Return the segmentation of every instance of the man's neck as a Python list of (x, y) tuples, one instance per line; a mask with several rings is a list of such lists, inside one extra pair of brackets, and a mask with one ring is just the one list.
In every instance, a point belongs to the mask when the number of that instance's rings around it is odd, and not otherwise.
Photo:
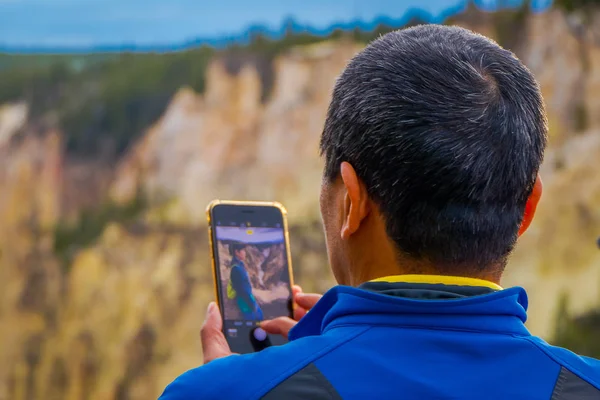
[(467, 268), (458, 270), (454, 272), (447, 268), (436, 268), (423, 262), (406, 262), (394, 263), (390, 262), (384, 263), (370, 263), (362, 268), (357, 268), (351, 271), (349, 282), (350, 286), (357, 287), (363, 283), (390, 276), (415, 276), (419, 275), (426, 276), (445, 276), (467, 278), (487, 281), (499, 285), (501, 280), (502, 272), (502, 268), (490, 268), (485, 271), (481, 271), (476, 268)]

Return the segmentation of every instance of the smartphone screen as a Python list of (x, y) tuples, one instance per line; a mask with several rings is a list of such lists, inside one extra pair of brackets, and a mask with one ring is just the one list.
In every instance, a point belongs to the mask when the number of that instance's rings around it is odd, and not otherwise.
[(218, 301), (224, 321), (224, 333), (233, 352), (243, 354), (261, 350), (267, 346), (284, 344), (286, 340), (279, 335), (266, 335), (262, 329), (257, 329), (260, 321), (283, 316), (292, 316), (292, 281), (286, 230), (283, 211), (276, 206), (247, 204), (216, 204), (210, 210), (210, 228)]

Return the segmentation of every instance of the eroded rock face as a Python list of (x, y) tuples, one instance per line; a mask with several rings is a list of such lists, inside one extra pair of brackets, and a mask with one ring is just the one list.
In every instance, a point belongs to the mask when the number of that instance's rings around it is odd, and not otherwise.
[[(198, 365), (202, 357), (197, 334), (213, 290), (204, 220), (205, 205), (214, 198), (274, 199), (283, 202), (290, 211), (292, 248), (296, 280), (308, 291), (324, 291), (334, 283), (327, 265), (317, 201), (322, 167), (318, 152), (318, 142), (335, 78), (359, 47), (355, 44), (337, 42), (295, 49), (276, 59), (272, 69), (273, 86), (270, 95), (264, 99), (264, 73), (254, 64), (242, 62), (233, 72), (227, 59), (215, 59), (208, 72), (206, 93), (202, 96), (184, 88), (176, 95), (163, 117), (151, 127), (115, 170), (104, 170), (105, 166), (64, 159), (60, 132), (47, 131), (32, 135), (16, 135), (23, 127), (22, 108), (11, 108), (9, 120), (0, 112), (0, 362), (0, 399), (155, 399), (166, 384), (181, 372)], [(530, 330), (549, 338), (560, 294), (569, 294), (571, 311), (580, 312), (597, 305), (600, 297), (600, 252), (595, 246), (600, 220), (600, 129), (597, 120), (600, 98), (594, 88), (600, 79), (598, 47), (591, 41), (580, 42), (564, 14), (553, 12), (529, 17), (517, 53), (538, 77), (550, 112), (551, 144), (543, 169), (545, 194), (535, 223), (522, 239), (509, 265), (504, 285), (521, 284), (530, 291)], [(99, 239), (66, 264), (53, 251), (53, 227), (73, 210), (93, 205), (95, 199), (105, 196), (126, 204), (141, 189), (149, 195), (150, 208), (134, 225), (109, 224)], [(577, 102), (587, 113), (585, 129), (576, 131)], [(493, 37), (495, 31), (488, 25), (460, 22)]]
[[(127, 228), (116, 224), (108, 226), (96, 245), (79, 253), (64, 277), (65, 295), (47, 305), (54, 314), (44, 319), (41, 303), (30, 314), (15, 306), (9, 314), (1, 314), (0, 340), (8, 346), (2, 346), (1, 359), (14, 361), (0, 368), (0, 398), (21, 399), (139, 399), (156, 398), (164, 387), (176, 376), (198, 365), (201, 355), (198, 334), (207, 304), (214, 296), (207, 244), (207, 231), (203, 228), (159, 228), (141, 223)], [(297, 275), (300, 279), (313, 282), (306, 290), (324, 290), (332, 281), (323, 256), (321, 231), (306, 227), (292, 244), (298, 254), (306, 254), (320, 269)]]
[[(33, 379), (33, 370), (41, 357), (39, 350), (46, 331), (55, 320), (55, 313), (60, 300), (62, 284), (64, 277), (52, 251), (52, 239), (50, 230), (57, 221), (59, 209), (59, 195), (56, 191), (60, 186), (61, 157), (60, 138), (57, 132), (49, 132), (41, 137), (29, 136), (17, 141), (10, 139), (0, 146), (0, 344), (0, 360), (4, 360), (0, 368), (0, 398), (12, 398), (9, 394), (15, 393), (13, 383), (17, 376), (25, 380)], [(23, 387), (23, 397), (28, 392)]]
[(276, 60), (274, 66), (275, 80), (271, 95), (265, 105), (261, 101), (261, 81), (257, 70), (243, 65), (236, 76), (226, 74), (224, 60), (215, 60), (208, 70), (206, 95), (200, 96), (187, 89), (182, 89), (175, 97), (163, 118), (152, 128), (120, 166), (112, 191), (113, 198), (123, 201), (131, 198), (139, 186), (143, 187), (153, 199), (176, 199), (181, 210), (179, 223), (187, 222), (195, 224), (205, 220), (204, 207), (213, 198), (239, 198), (282, 201), (292, 211), (289, 216), (297, 221), (318, 218), (318, 191), (322, 166), (318, 152), (318, 144), (331, 92), (337, 75), (359, 48), (353, 43), (323, 43), (306, 48), (299, 48)]
[(17, 103), (13, 104), (7, 104), (0, 106), (0, 147), (4, 147), (18, 131), (26, 125), (28, 116), (28, 106), (24, 103)]

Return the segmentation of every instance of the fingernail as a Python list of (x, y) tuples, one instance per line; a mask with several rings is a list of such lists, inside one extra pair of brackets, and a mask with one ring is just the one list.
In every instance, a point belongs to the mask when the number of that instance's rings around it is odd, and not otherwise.
[(210, 302), (208, 306), (207, 311), (208, 314), (212, 314), (214, 311), (214, 307), (215, 303), (214, 302)]

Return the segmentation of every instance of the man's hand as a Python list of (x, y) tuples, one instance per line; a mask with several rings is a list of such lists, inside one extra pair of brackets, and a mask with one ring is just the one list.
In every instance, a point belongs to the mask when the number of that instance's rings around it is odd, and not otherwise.
[[(203, 352), (204, 364), (216, 359), (228, 356), (233, 354), (222, 331), (223, 323), (220, 312), (216, 303), (211, 302), (208, 307), (206, 317), (200, 332), (202, 348)], [(262, 321), (261, 326), (267, 333), (274, 334), (279, 334), (287, 338), (290, 329), (315, 305), (322, 295), (309, 293), (303, 293), (299, 286), (293, 286), (293, 296), (295, 304), (294, 319), (286, 317), (281, 317), (271, 320)]]
[(221, 315), (217, 305), (213, 302), (211, 302), (208, 307), (206, 317), (200, 332), (204, 363), (205, 364), (215, 359), (228, 356), (232, 354), (226, 339), (222, 331), (223, 323)]
[(303, 293), (301, 287), (297, 286), (293, 286), (293, 296), (295, 304), (294, 319), (287, 317), (281, 317), (271, 320), (263, 321), (260, 326), (268, 333), (273, 334), (279, 334), (287, 338), (290, 330), (318, 301), (323, 296), (319, 294), (307, 293)]

